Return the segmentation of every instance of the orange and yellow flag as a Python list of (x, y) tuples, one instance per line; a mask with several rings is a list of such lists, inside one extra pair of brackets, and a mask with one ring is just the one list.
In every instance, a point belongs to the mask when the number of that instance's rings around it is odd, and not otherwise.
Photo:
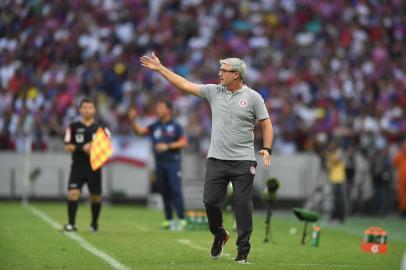
[(90, 154), (90, 160), (91, 166), (94, 171), (98, 169), (109, 159), (112, 154), (113, 150), (112, 144), (109, 137), (107, 135), (103, 128), (99, 128), (96, 133), (91, 143)]

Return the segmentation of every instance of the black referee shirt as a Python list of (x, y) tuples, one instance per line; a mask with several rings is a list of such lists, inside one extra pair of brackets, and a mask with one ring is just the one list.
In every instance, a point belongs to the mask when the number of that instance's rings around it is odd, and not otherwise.
[(98, 123), (94, 123), (89, 126), (84, 125), (82, 122), (78, 121), (70, 124), (66, 130), (65, 137), (65, 141), (64, 139), (65, 144), (74, 144), (76, 148), (75, 152), (72, 153), (72, 161), (73, 165), (86, 165), (90, 167), (90, 156), (85, 152), (82, 149), (85, 144), (91, 142), (95, 133), (101, 125)]

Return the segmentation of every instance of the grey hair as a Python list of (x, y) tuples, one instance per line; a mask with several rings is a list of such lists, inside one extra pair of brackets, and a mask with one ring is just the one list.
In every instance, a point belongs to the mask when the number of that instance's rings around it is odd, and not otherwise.
[(239, 73), (241, 77), (241, 79), (244, 79), (245, 74), (247, 67), (244, 61), (238, 58), (227, 58), (225, 59), (220, 59), (220, 64), (225, 64), (230, 66), (232, 71), (235, 71)]

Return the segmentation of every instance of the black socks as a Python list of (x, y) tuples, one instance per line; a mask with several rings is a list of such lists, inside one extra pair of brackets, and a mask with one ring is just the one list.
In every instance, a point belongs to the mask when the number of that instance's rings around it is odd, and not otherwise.
[[(68, 223), (72, 225), (73, 226), (75, 226), (76, 214), (78, 207), (79, 202), (77, 201), (69, 201), (68, 199)], [(101, 203), (91, 203), (92, 225), (93, 226), (97, 226), (99, 216), (101, 208)]]
[(92, 222), (92, 226), (97, 226), (99, 216), (101, 208), (101, 204), (100, 202), (98, 203), (91, 203)]
[(76, 213), (77, 211), (78, 205), (78, 201), (69, 201), (68, 199), (68, 223), (72, 225), (73, 227), (75, 224)]

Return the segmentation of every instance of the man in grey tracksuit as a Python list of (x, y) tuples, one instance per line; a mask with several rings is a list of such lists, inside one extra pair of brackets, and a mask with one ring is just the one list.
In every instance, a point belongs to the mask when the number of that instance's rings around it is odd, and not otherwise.
[(151, 57), (143, 56), (140, 60), (143, 66), (159, 73), (171, 84), (182, 91), (205, 98), (209, 102), (212, 112), (212, 127), (211, 142), (208, 155), (204, 189), (204, 201), (209, 222), (210, 231), (215, 236), (211, 250), (211, 258), (218, 259), (222, 254), (224, 244), (229, 240), (229, 233), (224, 229), (223, 224), (221, 208), (226, 196), (227, 185), (231, 180), (234, 191), (234, 207), (236, 219), (238, 237), (236, 242), (238, 251), (235, 261), (241, 263), (247, 262), (247, 257), (250, 250), (250, 245), (249, 241), (252, 230), (252, 207), (253, 181), (256, 170), (256, 161), (254, 147), (254, 135), (253, 130), (257, 119), (263, 131), (263, 148), (258, 152), (262, 157), (265, 166), (270, 166), (271, 159), (273, 135), (272, 126), (264, 101), (258, 93), (245, 85), (243, 81), (246, 69), (246, 65), (241, 59), (235, 58), (220, 59), (220, 68), (219, 72), (220, 84), (216, 85), (212, 84), (203, 85), (195, 84), (176, 74), (165, 67), (153, 53)]

